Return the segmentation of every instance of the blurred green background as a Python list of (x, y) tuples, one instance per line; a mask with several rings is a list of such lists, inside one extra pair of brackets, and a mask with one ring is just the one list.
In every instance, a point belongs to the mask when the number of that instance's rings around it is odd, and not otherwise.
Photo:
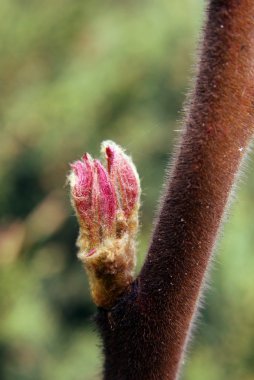
[[(142, 221), (139, 249), (139, 267), (147, 250), (153, 217), (165, 171), (180, 124), (182, 104), (189, 86), (199, 31), (202, 24), (204, 1), (198, 0), (111, 0), (107, 1), (55, 0), (0, 0), (0, 213), (1, 217), (0, 240), (0, 380), (93, 380), (100, 379), (102, 360), (99, 340), (94, 329), (92, 319), (95, 309), (90, 298), (86, 277), (76, 257), (75, 240), (79, 230), (70, 206), (66, 177), (70, 162), (78, 158), (86, 151), (98, 156), (100, 143), (104, 139), (111, 139), (124, 146), (132, 155), (142, 179), (143, 196)], [(254, 380), (254, 374), (254, 226), (252, 217), (254, 208), (254, 165), (249, 161), (248, 175), (243, 182), (220, 243), (204, 304), (193, 342), (190, 346), (183, 377), (184, 380)]]

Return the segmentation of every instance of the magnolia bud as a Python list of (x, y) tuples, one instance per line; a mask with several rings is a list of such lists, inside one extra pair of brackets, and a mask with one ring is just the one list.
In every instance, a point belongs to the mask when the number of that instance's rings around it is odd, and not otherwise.
[(108, 167), (110, 177), (118, 195), (119, 206), (122, 210), (127, 218), (139, 207), (140, 189), (140, 184), (138, 174), (134, 165), (130, 157), (126, 155), (122, 149), (112, 141), (107, 141), (102, 144), (103, 152), (105, 150)]
[(99, 161), (92, 159), (90, 155), (87, 154), (83, 156), (82, 161), (76, 161), (71, 165), (72, 171), (70, 178), (72, 201), (74, 207), (80, 223), (82, 227), (82, 234), (85, 238), (84, 247), (89, 250), (88, 255), (90, 255), (90, 251), (104, 239), (112, 228), (116, 215), (116, 197), (114, 189), (111, 183), (107, 172)]
[(112, 141), (102, 143), (102, 148), (106, 155), (107, 169), (97, 160), (93, 160), (89, 154), (85, 154), (82, 159), (71, 164), (71, 172), (69, 178), (71, 190), (71, 200), (80, 224), (80, 232), (77, 244), (79, 248), (78, 256), (83, 263), (88, 273), (93, 299), (98, 306), (107, 307), (111, 306), (119, 295), (129, 286), (132, 281), (136, 259), (135, 254), (135, 237), (138, 227), (138, 216), (140, 193), (140, 186), (138, 174), (131, 158), (126, 155), (122, 149)]

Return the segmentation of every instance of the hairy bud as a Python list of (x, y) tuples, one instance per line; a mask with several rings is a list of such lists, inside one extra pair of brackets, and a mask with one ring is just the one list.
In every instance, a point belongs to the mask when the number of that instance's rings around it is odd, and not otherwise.
[(78, 256), (83, 263), (88, 273), (92, 295), (95, 303), (102, 307), (110, 307), (116, 299), (132, 282), (135, 263), (135, 237), (138, 227), (138, 212), (140, 204), (140, 187), (139, 178), (135, 167), (130, 157), (126, 155), (120, 147), (111, 141), (107, 141), (102, 144), (102, 148), (107, 164), (105, 168), (99, 160), (93, 159), (89, 154), (85, 154), (82, 159), (71, 164), (71, 172), (69, 176), (69, 181), (71, 189), (71, 201), (76, 213), (80, 226), (80, 231), (77, 244), (79, 248)]

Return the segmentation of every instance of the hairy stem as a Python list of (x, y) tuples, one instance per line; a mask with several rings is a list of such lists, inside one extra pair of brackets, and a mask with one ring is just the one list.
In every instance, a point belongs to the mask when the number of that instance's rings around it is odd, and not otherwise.
[(108, 310), (100, 309), (97, 318), (104, 344), (105, 361), (104, 372), (104, 380), (173, 380), (177, 378), (192, 320), (196, 310), (205, 275), (231, 191), (254, 130), (254, 4), (253, 0), (211, 0), (208, 6), (207, 19), (202, 43), (198, 73), (194, 88), (190, 95), (179, 149), (176, 154), (147, 257), (141, 272), (132, 286), (132, 290), (123, 296), (114, 307)]

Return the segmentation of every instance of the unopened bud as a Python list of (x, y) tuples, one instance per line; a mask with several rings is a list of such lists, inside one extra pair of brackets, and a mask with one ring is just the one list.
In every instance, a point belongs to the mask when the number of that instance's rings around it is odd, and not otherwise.
[(69, 179), (71, 190), (71, 200), (80, 224), (80, 232), (77, 244), (79, 248), (79, 257), (84, 264), (88, 274), (93, 298), (96, 304), (103, 307), (110, 307), (116, 299), (131, 283), (136, 260), (135, 253), (135, 237), (138, 227), (138, 213), (140, 202), (140, 187), (139, 178), (135, 167), (130, 157), (126, 155), (122, 149), (112, 141), (102, 143), (102, 149), (105, 153), (107, 162), (107, 169), (97, 160), (93, 160), (89, 154), (85, 154), (82, 159), (71, 164), (71, 172)]
[(81, 227), (81, 237), (84, 237), (84, 248), (89, 251), (101, 243), (113, 227), (116, 215), (116, 195), (107, 172), (100, 162), (92, 159), (90, 155), (87, 154), (83, 156), (82, 160), (74, 162), (71, 166), (72, 170), (70, 177), (70, 184), (71, 188), (72, 202), (79, 220)]
[(102, 148), (105, 152), (108, 166), (109, 175), (118, 195), (119, 208), (122, 210), (127, 218), (139, 207), (140, 189), (140, 183), (138, 174), (134, 165), (130, 157), (124, 153), (124, 152), (118, 145), (111, 141), (107, 141), (102, 144)]

